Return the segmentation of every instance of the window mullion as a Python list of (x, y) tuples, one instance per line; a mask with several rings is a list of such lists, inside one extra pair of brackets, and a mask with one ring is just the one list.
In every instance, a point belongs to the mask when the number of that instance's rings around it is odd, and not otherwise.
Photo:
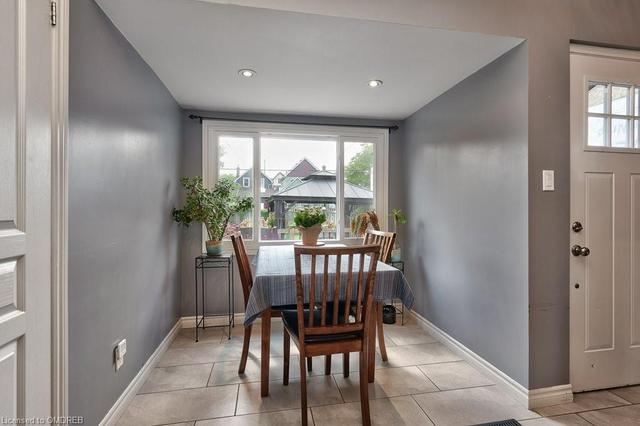
[(253, 135), (253, 196), (254, 200), (253, 219), (253, 229), (254, 241), (258, 244), (260, 240), (261, 233), (260, 224), (261, 200), (260, 197), (260, 179), (261, 175), (260, 158), (260, 145), (261, 139), (260, 134), (257, 133)]
[(344, 145), (343, 136), (338, 136), (336, 143), (336, 153), (337, 157), (336, 162), (336, 239), (341, 241), (345, 239), (345, 225), (343, 224), (344, 218)]

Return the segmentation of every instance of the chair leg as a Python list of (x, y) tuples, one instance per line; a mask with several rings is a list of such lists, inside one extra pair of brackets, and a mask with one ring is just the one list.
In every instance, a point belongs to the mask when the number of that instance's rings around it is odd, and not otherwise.
[(307, 369), (310, 373), (312, 371), (313, 365), (312, 357), (307, 357)]
[(348, 353), (343, 353), (343, 374), (344, 378), (350, 377), (349, 376), (349, 372), (350, 368), (349, 367), (350, 353), (346, 352)]
[(247, 361), (249, 349), (251, 334), (251, 330), (252, 328), (250, 324), (249, 326), (245, 326), (244, 331), (243, 344), (240, 363), (238, 371), (238, 374), (244, 374), (245, 369)]
[(286, 328), (285, 328), (283, 332), (283, 342), (284, 346), (283, 351), (284, 355), (284, 359), (283, 363), (284, 367), (283, 376), (283, 385), (287, 386), (289, 383), (289, 376), (290, 354), (290, 336)]
[(383, 303), (376, 303), (377, 315), (376, 314), (377, 326), (378, 342), (380, 349), (381, 357), (384, 362), (388, 362), (388, 359), (384, 337), (383, 324), (383, 313), (382, 311), (383, 307)]
[(325, 355), (325, 375), (330, 375), (331, 373), (331, 355)]
[(360, 370), (359, 374), (360, 382), (360, 394), (361, 406), (362, 424), (366, 426), (370, 426), (371, 424), (369, 407), (368, 388), (368, 364), (368, 359), (366, 351), (362, 350), (359, 355), (360, 355)]
[[(308, 426), (307, 411), (307, 397), (306, 374), (305, 364), (304, 360), (305, 358), (301, 352), (300, 357), (300, 384), (301, 404), (302, 426)], [(308, 363), (308, 360), (312, 357), (306, 359)]]

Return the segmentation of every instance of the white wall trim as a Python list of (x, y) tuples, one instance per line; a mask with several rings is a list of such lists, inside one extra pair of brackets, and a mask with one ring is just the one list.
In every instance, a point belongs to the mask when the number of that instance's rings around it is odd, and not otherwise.
[(430, 334), (455, 353), (493, 379), (506, 390), (520, 403), (529, 409), (569, 402), (573, 401), (573, 395), (571, 385), (569, 384), (531, 390), (527, 389), (489, 362), (480, 356), (413, 310), (407, 312), (414, 316), (418, 324)]
[(544, 388), (534, 389), (528, 391), (528, 408), (536, 408), (572, 402), (573, 400), (572, 384), (564, 384), (566, 385), (561, 385)]
[(577, 43), (572, 43), (570, 46), (570, 53), (575, 54), (590, 56), (619, 59), (635, 61), (640, 61), (640, 51), (634, 50), (630, 50), (619, 48), (612, 48), (586, 45)]
[(52, 108), (52, 152), (51, 213), (52, 299), (51, 303), (52, 347), (51, 408), (52, 416), (61, 418), (68, 416), (68, 240), (68, 87), (69, 4), (68, 0), (56, 0), (57, 22), (53, 30), (52, 81), (53, 85)]
[(161, 357), (176, 337), (179, 331), (182, 327), (183, 321), (179, 318), (167, 335), (148, 359), (117, 400), (99, 424), (101, 426), (115, 425), (124, 411), (135, 396), (159, 361)]

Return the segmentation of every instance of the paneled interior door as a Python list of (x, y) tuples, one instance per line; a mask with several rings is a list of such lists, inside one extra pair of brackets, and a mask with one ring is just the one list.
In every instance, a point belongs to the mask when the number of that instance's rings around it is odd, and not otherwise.
[(51, 321), (51, 186), (52, 39), (53, 31), (50, 20), (50, 4), (48, 0), (0, 0), (0, 347), (0, 417), (6, 421), (19, 417), (45, 418), (51, 414)]
[(570, 317), (571, 381), (574, 391), (597, 389), (640, 383), (640, 120), (640, 53), (572, 46), (571, 61), (571, 218), (570, 276)]

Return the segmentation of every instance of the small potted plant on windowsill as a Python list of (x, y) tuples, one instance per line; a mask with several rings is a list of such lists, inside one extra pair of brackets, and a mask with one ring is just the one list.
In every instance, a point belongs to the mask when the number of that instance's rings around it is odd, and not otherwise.
[(222, 240), (226, 233), (230, 218), (234, 215), (249, 211), (253, 206), (253, 201), (251, 197), (240, 197), (233, 177), (227, 176), (221, 177), (212, 190), (204, 186), (201, 176), (191, 178), (182, 178), (181, 182), (187, 193), (184, 205), (181, 209), (173, 209), (172, 214), (175, 221), (187, 227), (193, 222), (199, 222), (205, 225), (208, 237), (205, 244), (208, 255), (222, 255)]
[(294, 217), (294, 223), (300, 232), (302, 239), (302, 244), (306, 246), (314, 246), (318, 245), (318, 237), (322, 230), (322, 225), (326, 220), (326, 215), (323, 207), (314, 207), (308, 206), (296, 211)]

